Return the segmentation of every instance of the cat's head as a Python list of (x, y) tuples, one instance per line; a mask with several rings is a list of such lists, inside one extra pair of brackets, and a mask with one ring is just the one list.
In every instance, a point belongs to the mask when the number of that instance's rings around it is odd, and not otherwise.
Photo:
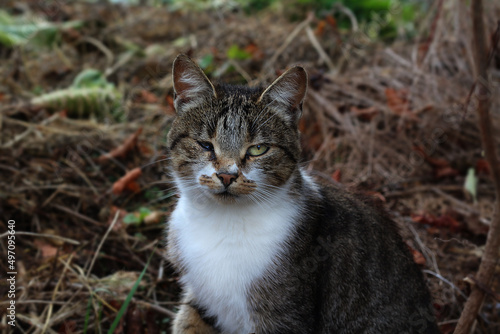
[(214, 200), (219, 203), (267, 202), (277, 193), (288, 187), (292, 177), (298, 173), (297, 165), (300, 155), (299, 134), (297, 124), (301, 114), (302, 104), (307, 88), (307, 75), (303, 67), (292, 67), (265, 89), (234, 86), (213, 85), (200, 68), (185, 55), (178, 55), (173, 65), (174, 102), (177, 116), (168, 135), (167, 147), (171, 160), (171, 167), (176, 184), (182, 196), (189, 196), (196, 200)]

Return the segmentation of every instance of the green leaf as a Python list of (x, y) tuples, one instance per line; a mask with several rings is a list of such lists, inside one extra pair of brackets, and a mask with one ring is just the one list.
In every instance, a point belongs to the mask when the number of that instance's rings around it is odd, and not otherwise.
[(201, 68), (205, 70), (207, 68), (213, 64), (214, 56), (213, 54), (208, 54), (203, 57), (202, 57), (198, 63)]
[(104, 75), (101, 71), (93, 69), (85, 69), (76, 76), (71, 87), (78, 88), (104, 87), (109, 85), (114, 86), (112, 83), (108, 83)]
[(228, 49), (227, 53), (227, 57), (230, 59), (237, 60), (244, 60), (249, 59), (251, 58), (251, 54), (248, 52), (240, 48), (238, 45), (234, 44)]
[(0, 44), (10, 47), (29, 43), (35, 46), (42, 47), (50, 47), (58, 41), (60, 36), (60, 30), (70, 28), (77, 28), (83, 24), (79, 21), (72, 21), (59, 24), (48, 22), (39, 17), (33, 16), (12, 16), (4, 10), (0, 10)]
[(89, 298), (88, 302), (85, 316), (84, 320), (84, 324), (83, 333), (86, 334), (87, 332), (88, 325), (91, 311), (92, 301), (92, 295), (90, 295)]
[(478, 177), (476, 176), (475, 169), (473, 168), (469, 168), (468, 171), (464, 184), (464, 188), (473, 198), (475, 204), (477, 201), (477, 193)]
[(47, 108), (53, 110), (66, 110), (71, 118), (88, 118), (91, 114), (102, 120), (106, 115), (111, 114), (115, 119), (119, 115), (115, 112), (120, 110), (120, 104), (122, 97), (119, 91), (116, 90), (113, 85), (110, 84), (104, 87), (86, 87), (76, 88), (72, 87), (65, 89), (58, 90), (36, 97), (31, 100), (31, 104)]
[(141, 222), (143, 221), (145, 217), (146, 217), (153, 212), (149, 209), (145, 207), (141, 207), (139, 210), (139, 215)]
[(123, 218), (123, 222), (126, 224), (139, 224), (143, 221), (142, 220), (139, 216), (134, 213), (129, 213)]

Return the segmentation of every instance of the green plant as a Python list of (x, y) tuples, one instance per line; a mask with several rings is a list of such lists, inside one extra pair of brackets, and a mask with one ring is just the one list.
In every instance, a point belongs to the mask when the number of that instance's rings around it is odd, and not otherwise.
[(80, 27), (83, 24), (79, 21), (71, 21), (63, 23), (54, 23), (46, 21), (39, 17), (33, 16), (12, 16), (4, 10), (0, 10), (0, 44), (10, 47), (29, 44), (38, 47), (51, 47), (59, 41), (61, 30)]
[(69, 88), (58, 90), (36, 97), (31, 100), (31, 104), (48, 108), (54, 110), (66, 110), (70, 117), (78, 118), (87, 117), (92, 114), (101, 119), (106, 115), (110, 114), (116, 119), (120, 119), (120, 103), (122, 98), (121, 94), (112, 83), (108, 82), (102, 72), (94, 69), (86, 69), (76, 76), (73, 83)]

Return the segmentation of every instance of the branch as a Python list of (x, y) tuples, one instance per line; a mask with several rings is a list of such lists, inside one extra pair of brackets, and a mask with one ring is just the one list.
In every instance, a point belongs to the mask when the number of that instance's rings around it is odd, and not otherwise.
[(489, 111), (491, 103), (491, 92), (488, 85), (487, 72), (492, 53), (495, 52), (500, 34), (500, 21), (495, 36), (493, 39), (489, 56), (487, 52), (482, 0), (473, 0), (471, 4), (471, 9), (473, 25), (474, 47), (474, 59), (476, 75), (477, 75), (475, 96), (477, 100), (477, 110), (479, 117), (479, 124), (482, 142), (486, 158), (490, 166), (492, 179), (496, 192), (496, 196), (495, 211), (489, 231), (484, 252), (478, 272), (475, 279), (482, 284), (473, 284), (471, 293), (466, 303), (454, 333), (457, 334), (469, 334), (485, 297), (485, 291), (481, 287), (490, 289), (492, 280), (499, 255), (500, 241), (500, 165), (495, 146), (495, 142), (493, 134), (492, 123)]

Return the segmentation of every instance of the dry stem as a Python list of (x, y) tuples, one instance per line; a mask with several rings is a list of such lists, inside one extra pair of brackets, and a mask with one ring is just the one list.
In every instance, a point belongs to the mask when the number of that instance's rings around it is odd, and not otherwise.
[[(475, 42), (474, 55), (476, 74), (478, 78), (477, 89), (479, 124), (483, 146), (485, 151), (485, 155), (491, 169), (491, 174), (496, 191), (496, 211), (493, 218), (488, 235), (484, 253), (477, 275), (477, 280), (489, 288), (498, 260), (498, 250), (500, 246), (500, 165), (495, 146), (495, 141), (493, 135), (492, 122), (489, 112), (491, 102), (486, 73), (488, 68), (487, 53), (482, 0), (473, 0), (471, 6), (474, 41)], [(471, 294), (468, 299), (456, 328), (455, 334), (461, 334), (470, 333), (471, 329), (485, 297), (485, 292), (477, 285), (473, 285)], [(492, 50), (495, 50), (495, 45), (492, 45)]]

